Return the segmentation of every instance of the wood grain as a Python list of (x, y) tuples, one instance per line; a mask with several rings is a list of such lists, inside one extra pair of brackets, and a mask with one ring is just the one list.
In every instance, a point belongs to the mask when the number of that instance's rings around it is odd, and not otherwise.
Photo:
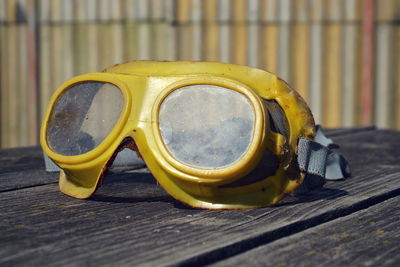
[(400, 186), (398, 182), (400, 147), (400, 133), (393, 131), (371, 130), (345, 135), (338, 135), (333, 140), (342, 145), (340, 151), (349, 161), (352, 167), (353, 177), (343, 182), (329, 182), (324, 189), (298, 198), (288, 197), (281, 203), (273, 207), (250, 210), (213, 211), (188, 208), (175, 201), (164, 192), (147, 173), (127, 173), (108, 177), (105, 183), (91, 200), (74, 199), (63, 195), (59, 192), (56, 183), (0, 193), (1, 224), (2, 232), (0, 243), (3, 248), (0, 252), (0, 265), (22, 265), (28, 263), (34, 265), (62, 264), (117, 265), (135, 265), (204, 264), (223, 259), (309, 228), (356, 212), (400, 194)]
[(339, 218), (327, 223), (319, 225), (310, 229), (268, 244), (218, 263), (212, 266), (308, 266), (317, 264), (323, 266), (362, 266), (366, 263), (377, 266), (396, 266), (400, 261), (400, 257), (398, 244), (400, 243), (400, 223), (398, 219), (400, 216), (400, 209), (394, 208), (400, 206), (400, 196), (395, 197), (344, 217)]

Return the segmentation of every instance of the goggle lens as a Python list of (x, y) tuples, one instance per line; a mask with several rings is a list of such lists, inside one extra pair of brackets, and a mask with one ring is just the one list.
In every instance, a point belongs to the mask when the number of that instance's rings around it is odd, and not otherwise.
[(47, 143), (53, 151), (59, 154), (68, 156), (79, 155), (90, 151), (97, 147), (106, 137), (112, 130), (119, 118), (122, 110), (124, 99), (122, 94), (118, 87), (109, 83), (89, 81), (77, 83), (65, 90), (57, 100), (51, 112), (47, 128)]
[(161, 104), (159, 114), (159, 125), (162, 138), (166, 147), (173, 157), (179, 161), (197, 168), (209, 169), (222, 168), (230, 165), (236, 162), (245, 154), (252, 140), (255, 117), (255, 111), (249, 99), (244, 95), (234, 90), (214, 85), (192, 85), (179, 88), (168, 95)]

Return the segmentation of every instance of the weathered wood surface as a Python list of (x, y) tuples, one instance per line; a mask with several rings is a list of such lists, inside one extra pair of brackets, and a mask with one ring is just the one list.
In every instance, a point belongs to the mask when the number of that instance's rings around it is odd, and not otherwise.
[(400, 210), (400, 195), (368, 208), (320, 225), (293, 235), (230, 258), (224, 261), (219, 262), (214, 266), (314, 266), (317, 262), (319, 266), (362, 266), (366, 265), (375, 266), (389, 265), (398, 266), (400, 259), (400, 230), (399, 226)]
[[(59, 265), (63, 264), (82, 265), (185, 265), (214, 263), (242, 253), (252, 253), (252, 249), (273, 244), (306, 231), (312, 231), (316, 226), (323, 227), (328, 222), (333, 223), (361, 210), (374, 210), (377, 204), (400, 195), (400, 167), (398, 163), (400, 156), (400, 132), (377, 130), (368, 129), (331, 132), (334, 140), (341, 145), (341, 152), (350, 162), (354, 176), (346, 181), (327, 183), (324, 189), (298, 198), (289, 197), (277, 206), (251, 210), (216, 211), (192, 209), (182, 205), (169, 197), (146, 170), (138, 170), (109, 176), (106, 182), (91, 200), (80, 200), (67, 197), (59, 192), (55, 174), (48, 175), (48, 180), (44, 180), (45, 173), (38, 159), (20, 166), (26, 180), (33, 180), (31, 186), (10, 185), (10, 172), (2, 172), (3, 167), (13, 170), (13, 162), (22, 162), (15, 159), (3, 159), (18, 150), (0, 150), (1, 161), (7, 163), (0, 166), (0, 186), (7, 189), (0, 193), (0, 265)], [(388, 216), (388, 227), (399, 229), (400, 223)], [(22, 155), (40, 155), (40, 151), (27, 150)], [(29, 166), (36, 166), (36, 174), (25, 169)], [(303, 255), (297, 262), (306, 261), (310, 255)], [(303, 242), (308, 242), (314, 238), (306, 238)], [(384, 226), (377, 225), (376, 232)], [(291, 254), (286, 256), (289, 263)], [(392, 209), (398, 209), (393, 203)], [(352, 231), (358, 231), (356, 226)], [(394, 249), (396, 244), (391, 242)]]
[(39, 147), (24, 147), (26, 148), (10, 149), (4, 149), (0, 150), (0, 192), (35, 186), (51, 183), (56, 183), (58, 179), (57, 173), (46, 173), (44, 170), (44, 164), (43, 155)]

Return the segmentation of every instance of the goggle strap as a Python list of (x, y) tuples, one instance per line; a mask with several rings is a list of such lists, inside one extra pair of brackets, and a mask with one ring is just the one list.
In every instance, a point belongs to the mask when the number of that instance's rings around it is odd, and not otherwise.
[(46, 153), (43, 152), (44, 159), (45, 163), (45, 168), (47, 172), (58, 172), (62, 170), (48, 157)]
[(343, 156), (333, 152), (332, 149), (338, 147), (333, 141), (325, 136), (320, 126), (318, 126), (314, 140), (303, 138), (299, 138), (298, 145), (298, 152), (297, 163), (300, 170), (306, 172), (306, 176), (302, 185), (297, 189), (296, 193), (302, 193), (311, 190), (322, 188), (322, 187), (326, 180), (332, 181), (335, 180), (342, 180), (348, 178), (350, 175), (350, 170), (349, 165)]

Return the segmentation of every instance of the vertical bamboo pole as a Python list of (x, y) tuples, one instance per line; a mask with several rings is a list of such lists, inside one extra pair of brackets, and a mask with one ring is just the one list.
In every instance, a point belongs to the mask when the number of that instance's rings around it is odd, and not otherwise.
[(342, 39), (342, 32), (341, 21), (343, 12), (342, 7), (342, 1), (334, 0), (328, 0), (325, 9), (326, 13), (327, 23), (325, 28), (326, 38), (324, 50), (325, 62), (324, 77), (325, 75), (325, 82), (323, 86), (324, 90), (324, 95), (323, 102), (324, 108), (323, 125), (327, 127), (339, 127), (341, 124), (341, 92), (342, 94), (341, 81), (342, 77), (341, 72), (341, 64), (340, 64), (342, 49), (341, 43)]
[(309, 8), (308, 1), (304, 0), (299, 0), (294, 2), (294, 18), (295, 22), (292, 31), (293, 37), (291, 49), (292, 62), (293, 66), (293, 80), (292, 82), (293, 86), (306, 101), (309, 102), (309, 89), (310, 67), (310, 31)]
[(202, 15), (203, 15), (204, 26), (203, 31), (204, 38), (203, 55), (205, 60), (210, 61), (218, 61), (219, 55), (218, 50), (219, 38), (218, 34), (219, 28), (217, 21), (217, 0), (204, 0), (203, 3), (203, 11)]
[(167, 37), (165, 33), (167, 29), (165, 9), (166, 5), (165, 1), (161, 0), (152, 0), (150, 9), (151, 13), (152, 36), (151, 41), (153, 53), (152, 59), (159, 60), (167, 60), (166, 42), (166, 37)]
[(127, 61), (133, 60), (136, 58), (137, 52), (137, 29), (135, 16), (136, 4), (135, 6), (136, 0), (125, 0), (125, 9), (124, 7), (126, 20), (125, 29), (125, 36), (124, 40), (125, 44), (124, 53), (124, 60)]
[(322, 123), (323, 110), (322, 99), (323, 95), (322, 92), (324, 67), (323, 54), (323, 13), (323, 0), (311, 0), (311, 43), (310, 50), (311, 48), (310, 61), (311, 66), (310, 71), (310, 88), (309, 101), (310, 107), (313, 113), (314, 117), (316, 123)]
[(87, 61), (87, 67), (89, 72), (101, 71), (101, 64), (99, 56), (102, 57), (101, 51), (101, 47), (98, 42), (101, 29), (102, 25), (99, 23), (101, 22), (99, 12), (98, 13), (99, 2), (96, 0), (85, 0), (84, 5), (85, 3), (85, 15), (87, 26), (86, 32), (87, 34), (87, 45), (86, 49), (88, 49), (88, 54), (84, 57)]
[(343, 50), (341, 67), (343, 71), (342, 79), (341, 83), (343, 88), (342, 99), (343, 106), (342, 111), (342, 125), (345, 127), (349, 127), (356, 126), (358, 119), (357, 115), (358, 105), (357, 92), (360, 85), (360, 66), (361, 52), (359, 48), (361, 45), (361, 0), (348, 0), (344, 2), (343, 37)]
[(123, 55), (124, 47), (123, 36), (122, 17), (121, 0), (114, 1), (110, 2), (110, 7), (109, 5), (110, 13), (109, 22), (110, 37), (111, 43), (110, 47), (110, 51), (112, 55), (110, 64), (107, 66), (121, 63), (123, 60)]
[(42, 120), (43, 117), (53, 91), (55, 90), (53, 85), (54, 83), (54, 74), (57, 70), (52, 68), (52, 33), (52, 29), (50, 17), (50, 4), (51, 0), (41, 0), (39, 7), (40, 8), (39, 13), (38, 23), (40, 28), (39, 37), (38, 43), (40, 44), (39, 51), (39, 76), (40, 98), (39, 100), (40, 104), (40, 117)]
[(280, 0), (278, 3), (279, 20), (278, 45), (278, 73), (281, 78), (290, 83), (292, 82), (292, 76), (291, 53), (291, 44), (292, 40), (291, 35), (291, 25), (290, 25), (292, 18), (292, 2), (289, 0)]
[(28, 89), (29, 87), (28, 96), (29, 101), (28, 110), (28, 129), (34, 129), (33, 133), (28, 135), (28, 145), (34, 145), (39, 143), (40, 122), (40, 106), (39, 99), (38, 74), (37, 47), (38, 35), (38, 22), (37, 13), (38, 3), (34, 0), (28, 0), (27, 14), (28, 20), (28, 30), (27, 34), (28, 46)]
[(166, 32), (166, 44), (165, 42), (167, 56), (166, 59), (169, 60), (176, 60), (178, 57), (178, 44), (177, 37), (178, 39), (177, 27), (175, 27), (176, 23), (176, 2), (173, 0), (165, 0), (166, 20), (167, 27)]
[(259, 67), (261, 62), (259, 62), (259, 55), (260, 33), (260, 0), (248, 0), (248, 15), (247, 13), (248, 21), (248, 43), (247, 56), (248, 62), (247, 60), (247, 65), (254, 67)]
[(236, 64), (247, 65), (247, 49), (248, 51), (247, 42), (247, 30), (248, 26), (247, 21), (247, 9), (246, 0), (234, 0), (230, 2), (234, 5), (231, 6), (232, 10), (233, 26), (231, 29), (232, 33), (232, 37), (230, 43), (225, 45), (229, 45), (232, 47), (231, 54), (231, 61)]
[(385, 128), (393, 127), (394, 113), (394, 82), (395, 73), (393, 68), (395, 64), (394, 59), (394, 27), (391, 22), (395, 19), (395, 0), (382, 0), (376, 2), (377, 6), (376, 46), (376, 67), (375, 71), (376, 75), (375, 86), (374, 106), (375, 108), (374, 113), (375, 123), (378, 127)]
[(261, 18), (262, 28), (261, 45), (260, 52), (262, 61), (261, 63), (261, 67), (271, 72), (276, 73), (278, 66), (278, 37), (277, 16), (278, 0), (262, 0), (261, 5)]
[(372, 123), (372, 112), (373, 108), (372, 99), (373, 88), (374, 74), (374, 55), (373, 57), (374, 49), (374, 8), (374, 0), (364, 0), (363, 9), (362, 39), (362, 85), (360, 94), (361, 102), (361, 117), (361, 125), (368, 125)]
[(192, 33), (192, 54), (191, 59), (197, 61), (202, 60), (203, 56), (202, 55), (203, 38), (202, 31), (202, 0), (192, 0), (191, 15)]
[(74, 16), (74, 43), (73, 41), (74, 49), (73, 55), (74, 57), (74, 75), (82, 74), (88, 72), (89, 72), (89, 59), (88, 61), (89, 51), (88, 38), (89, 32), (87, 20), (87, 12), (86, 8), (87, 8), (85, 1), (79, 0), (74, 0), (73, 5), (74, 3), (74, 11), (75, 9)]
[[(396, 99), (395, 112), (396, 116), (395, 123), (395, 128), (400, 131), (400, 104), (399, 106), (400, 100), (400, 75), (395, 75), (395, 81)], [(397, 64), (393, 67), (395, 68), (394, 73), (400, 73), (400, 26), (399, 25), (395, 26), (395, 42), (394, 40), (395, 48), (395, 64)], [(398, 2), (396, 8), (398, 10), (400, 9), (400, 5)]]
[[(394, 58), (395, 64), (394, 68), (395, 78), (395, 84), (394, 88), (396, 93), (395, 96), (395, 111), (394, 109), (395, 117), (395, 128), (400, 131), (400, 104), (399, 106), (400, 100), (400, 75), (395, 75), (399, 73), (400, 73), (400, 25), (398, 24), (394, 25), (395, 31), (394, 35), (395, 41), (394, 39), (395, 50), (394, 54), (395, 60)], [(397, 14), (399, 14), (400, 4), (399, 2), (397, 2), (395, 8), (397, 10)]]
[(99, 66), (98, 66), (97, 70), (102, 70), (108, 67), (112, 64), (113, 60), (112, 41), (113, 43), (112, 37), (111, 22), (110, 24), (111, 14), (111, 6), (112, 2), (105, 0), (99, 0), (96, 2), (97, 8), (97, 12), (98, 18), (97, 22), (99, 31), (95, 45), (99, 47), (98, 53), (95, 55), (98, 59)]
[[(8, 66), (7, 65), (8, 54), (7, 43), (7, 38), (0, 38), (0, 100), (0, 147), (6, 147), (7, 143), (8, 133), (9, 129), (8, 128), (8, 92), (9, 92), (7, 84), (8, 82), (8, 76), (6, 71)], [(0, 1), (0, 36), (6, 36), (7, 30), (7, 14), (6, 1)]]
[(151, 55), (150, 34), (150, 13), (148, 4), (148, 1), (144, 0), (137, 0), (136, 12), (135, 16), (137, 20), (138, 40), (137, 51), (136, 56), (137, 54), (137, 59), (142, 60), (147, 60), (151, 59)]
[(52, 93), (65, 81), (64, 77), (65, 77), (66, 70), (65, 69), (69, 66), (66, 64), (64, 64), (64, 57), (65, 45), (66, 47), (63, 25), (63, 18), (62, 14), (63, 10), (62, 4), (62, 0), (53, 0), (49, 1), (50, 5), (50, 12), (51, 36), (52, 40), (51, 47), (51, 54), (50, 58), (52, 67), (50, 70), (53, 76), (52, 83), (51, 87)]
[(219, 32), (219, 61), (226, 62), (231, 62), (231, 52), (230, 52), (232, 48), (231, 43), (230, 25), (231, 21), (230, 16), (231, 18), (231, 10), (230, 6), (232, 1), (226, 0), (218, 0), (218, 22), (220, 31)]
[(18, 84), (18, 72), (19, 74), (18, 65), (18, 40), (17, 11), (17, 6), (18, 2), (15, 0), (9, 0), (7, 8), (7, 20), (7, 30), (6, 34), (8, 43), (8, 54), (7, 67), (8, 77), (7, 90), (9, 90), (8, 97), (8, 109), (7, 107), (8, 116), (9, 122), (8, 120), (9, 129), (7, 141), (7, 147), (14, 147), (18, 146), (19, 140), (19, 118), (18, 101), (19, 97)]
[(74, 22), (73, 17), (74, 10), (73, 7), (73, 2), (70, 0), (63, 0), (60, 4), (61, 24), (60, 26), (61, 30), (60, 29), (62, 48), (62, 54), (60, 55), (63, 60), (58, 63), (63, 65), (63, 71), (62, 78), (57, 85), (58, 86), (62, 84), (65, 81), (73, 77), (74, 75), (74, 52), (73, 50), (74, 46), (73, 23)]
[(190, 12), (192, 5), (192, 0), (177, 0), (177, 27), (178, 49), (178, 56), (179, 60), (191, 60), (192, 56), (193, 39), (192, 38), (193, 29), (193, 25), (191, 25), (190, 18)]
[(17, 87), (15, 89), (17, 93), (16, 108), (17, 115), (18, 133), (17, 131), (18, 140), (16, 146), (28, 146), (28, 135), (32, 134), (35, 135), (36, 128), (29, 129), (28, 124), (29, 123), (28, 119), (30, 100), (28, 96), (29, 92), (28, 81), (29, 75), (28, 52), (28, 34), (27, 36), (28, 29), (27, 6), (27, 0), (18, 0), (15, 7), (15, 12), (17, 12), (16, 24), (17, 30), (17, 40), (16, 44), (17, 48), (17, 54), (15, 59), (17, 66), (16, 83)]

